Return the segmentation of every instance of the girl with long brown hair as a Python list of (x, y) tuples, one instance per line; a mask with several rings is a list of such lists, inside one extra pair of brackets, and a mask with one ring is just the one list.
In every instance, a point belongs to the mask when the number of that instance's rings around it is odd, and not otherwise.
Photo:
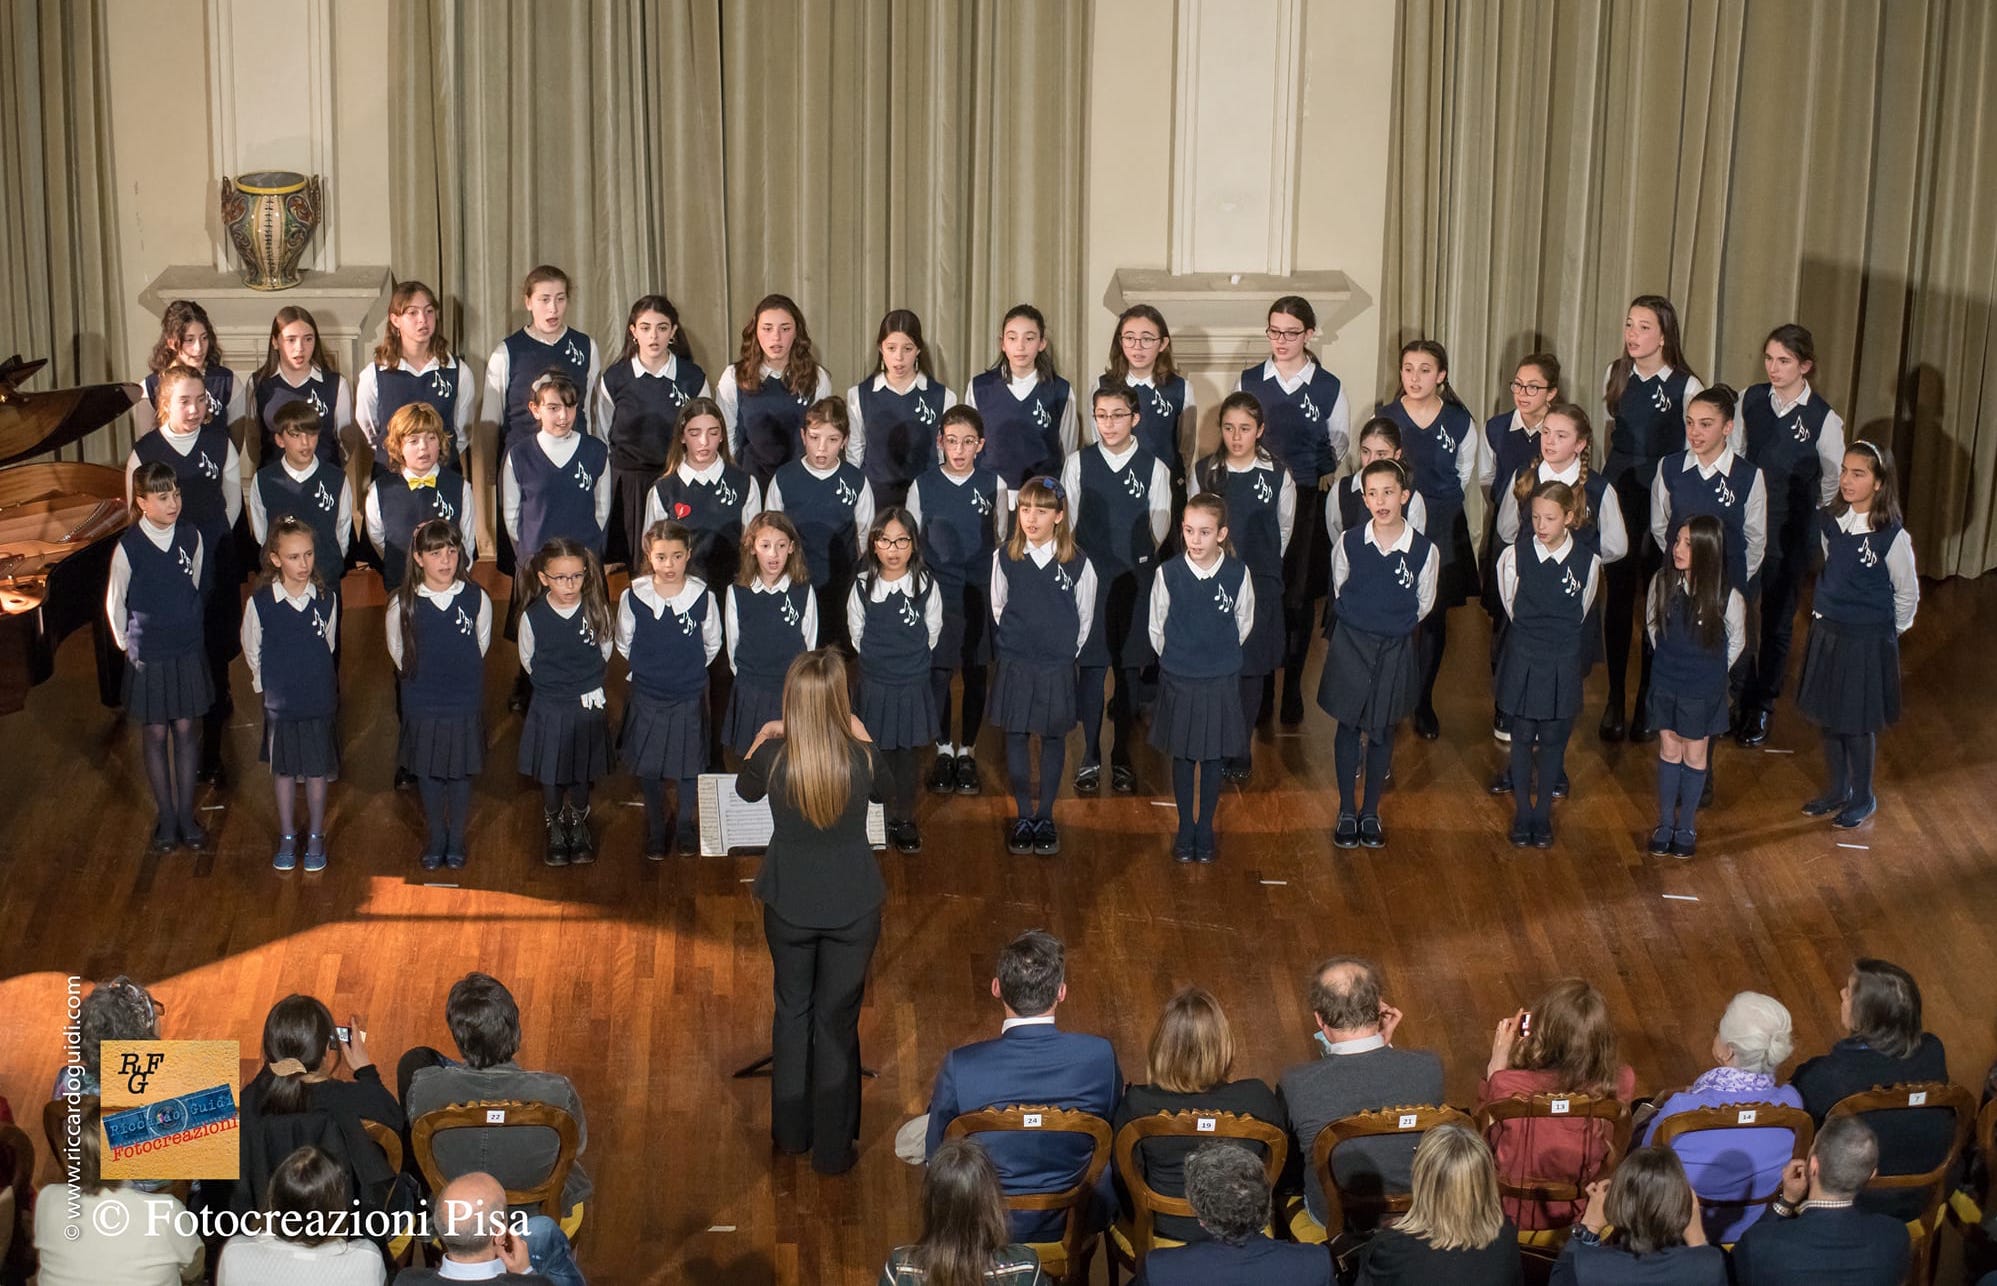
[(332, 353), (324, 347), (313, 313), (303, 307), (287, 305), (275, 313), (264, 359), (250, 377), (250, 397), (260, 435), (259, 466), (275, 460), (276, 413), (285, 405), (301, 401), (311, 406), (319, 418), (319, 439), (315, 452), (320, 459), (337, 466), (344, 463), (345, 451), (341, 436), (354, 422), (353, 389), (339, 372)]
[(766, 485), (776, 469), (797, 456), (805, 408), (833, 394), (830, 376), (819, 363), (801, 308), (788, 296), (773, 293), (760, 300), (743, 326), (737, 359), (722, 371), (714, 390), (736, 457), (759, 485)]
[(383, 337), (355, 379), (353, 420), (374, 451), (376, 471), (392, 471), (386, 444), (387, 428), (401, 407), (420, 401), (435, 410), (445, 428), (442, 459), (449, 467), (461, 471), (470, 448), (470, 426), (478, 404), (477, 376), (463, 359), (455, 355), (440, 327), (439, 301), (433, 291), (419, 280), (398, 281), (392, 292)]
[(1728, 729), (1728, 673), (1744, 651), (1746, 610), (1742, 593), (1728, 584), (1725, 534), (1719, 517), (1699, 513), (1680, 525), (1671, 547), (1671, 565), (1655, 577), (1646, 602), (1647, 633), (1656, 657), (1647, 718), (1659, 732), (1659, 818), (1647, 850), (1653, 855), (1691, 858), (1696, 852), (1696, 816), (1710, 768), (1710, 740)]
[(711, 398), (712, 391), (704, 370), (694, 362), (676, 305), (663, 294), (645, 294), (633, 302), (627, 319), (626, 342), (618, 357), (607, 366), (593, 393), (592, 416), (608, 442), (615, 497), (606, 562), (628, 561), (642, 577), (644, 568), (647, 494), (661, 474), (676, 437), (681, 409), (695, 398)]

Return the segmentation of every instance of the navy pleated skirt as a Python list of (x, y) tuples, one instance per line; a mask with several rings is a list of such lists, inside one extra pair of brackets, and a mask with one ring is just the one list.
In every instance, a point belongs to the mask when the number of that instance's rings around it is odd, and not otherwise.
[(1876, 732), (1898, 721), (1901, 704), (1901, 674), (1897, 632), (1891, 627), (1855, 627), (1817, 618), (1812, 621), (1797, 691), (1797, 706), (1801, 713), (1825, 732), (1838, 735), (1858, 735)]
[(774, 686), (765, 686), (756, 678), (738, 673), (733, 678), (721, 733), (723, 744), (745, 758), (755, 738), (765, 724), (782, 718), (782, 683), (780, 679)]
[(1151, 716), (1148, 741), (1153, 748), (1173, 758), (1203, 761), (1238, 757), (1247, 751), (1248, 737), (1239, 695), (1238, 676), (1195, 679), (1161, 671), (1158, 699)]
[(1731, 725), (1730, 698), (1725, 686), (1711, 693), (1690, 693), (1673, 691), (1654, 682), (1647, 699), (1647, 715), (1652, 726), (1689, 740), (1697, 740), (1725, 733)]
[(400, 729), (397, 760), (399, 768), (420, 778), (455, 780), (475, 777), (482, 771), (486, 739), (482, 713), (431, 715), (412, 713), (404, 716)]
[(918, 679), (893, 682), (868, 676), (863, 669), (859, 686), (859, 698), (855, 712), (878, 748), (887, 751), (930, 747), (937, 741), (938, 717), (932, 688), (926, 674)]
[(577, 698), (559, 699), (535, 695), (522, 728), (517, 764), (519, 772), (547, 785), (590, 784), (608, 773), (612, 761), (607, 710), (585, 708)]
[(331, 717), (286, 718), (266, 713), (259, 759), (269, 764), (274, 776), (338, 779), (339, 761), (335, 719)]
[(1317, 695), (1318, 706), (1339, 723), (1373, 733), (1389, 730), (1411, 714), (1418, 704), (1420, 684), (1418, 660), (1412, 636), (1381, 636), (1339, 622), (1332, 634)]
[(128, 715), (139, 724), (161, 724), (205, 715), (215, 703), (215, 690), (207, 657), (199, 650), (147, 661), (142, 666), (126, 660), (124, 685), (124, 706)]
[(618, 738), (621, 762), (632, 775), (645, 780), (686, 779), (706, 771), (709, 745), (706, 692), (687, 699), (675, 700), (650, 696), (634, 688), (629, 693)]
[(1077, 677), (1074, 665), (1038, 665), (1016, 660), (1000, 659), (986, 715), (989, 721), (1006, 731), (1051, 736), (1064, 736), (1077, 725), (1076, 691)]
[(1536, 655), (1516, 632), (1508, 635), (1507, 646), (1502, 650), (1494, 683), (1496, 708), (1508, 715), (1529, 720), (1569, 719), (1578, 715), (1583, 703), (1583, 668), (1577, 655), (1555, 656)]

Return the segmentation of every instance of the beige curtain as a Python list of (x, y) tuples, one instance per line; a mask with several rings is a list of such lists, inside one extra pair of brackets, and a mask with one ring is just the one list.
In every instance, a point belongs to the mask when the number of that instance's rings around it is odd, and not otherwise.
[(1997, 565), (1997, 350), (1991, 314), (1997, 295), (1997, 203), (1997, 7), (1973, 0), (1703, 0), (1669, 4), (1588, 0), (1412, 0), (1401, 9), (1382, 324), (1385, 392), (1401, 341), (1428, 334), (1450, 347), (1454, 383), (1480, 414), (1496, 412), (1517, 358), (1543, 344), (1563, 358), (1567, 394), (1600, 416), (1602, 371), (1617, 352), (1623, 308), (1636, 293), (1667, 293), (1679, 306), (1690, 362), (1702, 377), (1743, 386), (1760, 381), (1759, 341), (1777, 323), (1800, 320), (1817, 336), (1818, 386), (1856, 432), (1894, 446), (1923, 571), (1975, 576)]
[(735, 355), (747, 308), (774, 290), (799, 301), (824, 364), (840, 389), (871, 371), (875, 327), (886, 308), (911, 307), (921, 315), (946, 380), (957, 389), (994, 358), (999, 317), (1010, 304), (1029, 299), (1047, 311), (1056, 347), (1075, 345), (1081, 332), (1082, 128), (1089, 14), (1085, 5), (920, 0), (598, 0), (553, 6), (528, 0), (395, 0), (396, 116), (419, 124), (397, 136), (396, 273), (424, 278), (447, 294), (452, 338), (481, 357), (521, 320), (518, 295), (525, 269), (543, 260), (564, 266), (577, 284), (571, 317), (614, 356), (631, 299), (662, 288), (678, 303), (699, 363), (713, 376)]
[[(9, 0), (0, 16), (0, 356), (48, 357), (49, 365), (28, 387), (43, 389), (114, 380), (124, 342), (122, 305), (117, 296), (119, 268), (108, 121), (103, 16), (93, 0)], [(129, 447), (129, 419), (63, 452), (68, 457), (109, 463), (122, 460)]]

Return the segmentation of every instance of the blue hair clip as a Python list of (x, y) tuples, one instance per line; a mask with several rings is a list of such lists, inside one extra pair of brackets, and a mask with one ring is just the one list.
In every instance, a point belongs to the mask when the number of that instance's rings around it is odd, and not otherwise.
[(1065, 506), (1066, 500), (1066, 492), (1064, 486), (1057, 478), (1047, 475), (1040, 475), (1027, 481), (1026, 486), (1030, 486), (1037, 483), (1043, 485), (1052, 494), (1053, 498)]

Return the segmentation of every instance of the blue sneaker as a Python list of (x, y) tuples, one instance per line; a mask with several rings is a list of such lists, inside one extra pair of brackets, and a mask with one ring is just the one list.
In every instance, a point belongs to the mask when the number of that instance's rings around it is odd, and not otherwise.
[(325, 870), (328, 858), (324, 845), (324, 834), (314, 833), (309, 836), (307, 848), (303, 860), (303, 869), (310, 874)]
[(273, 868), (281, 872), (289, 872), (295, 869), (297, 862), (295, 840), (295, 835), (283, 835), (272, 860)]

